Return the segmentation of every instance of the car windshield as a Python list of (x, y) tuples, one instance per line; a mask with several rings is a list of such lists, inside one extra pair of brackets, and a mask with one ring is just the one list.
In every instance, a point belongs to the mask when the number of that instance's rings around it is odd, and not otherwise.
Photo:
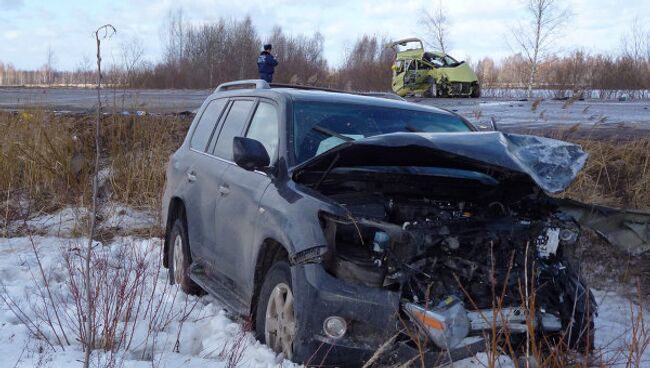
[(430, 54), (426, 53), (428, 54), (425, 54), (425, 59), (426, 59), (437, 67), (451, 66), (455, 66), (459, 64), (459, 62), (450, 56), (449, 55), (439, 56), (441, 55)]
[(301, 163), (332, 148), (347, 141), (356, 140), (367, 137), (396, 132), (467, 132), (471, 130), (467, 124), (460, 118), (451, 114), (365, 105), (318, 102), (297, 101), (294, 106), (294, 146), (296, 163)]

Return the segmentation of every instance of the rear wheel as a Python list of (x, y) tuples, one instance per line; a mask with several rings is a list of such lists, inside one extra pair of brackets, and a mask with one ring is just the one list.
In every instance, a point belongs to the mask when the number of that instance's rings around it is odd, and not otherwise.
[(184, 292), (194, 295), (201, 295), (202, 289), (193, 281), (189, 278), (189, 269), (191, 262), (191, 257), (189, 251), (189, 244), (187, 232), (184, 223), (183, 218), (177, 218), (174, 222), (169, 237), (168, 263), (169, 269), (170, 284), (178, 284)]
[(294, 340), (298, 331), (298, 326), (294, 309), (294, 295), (292, 290), (291, 275), (289, 264), (285, 261), (279, 261), (273, 265), (266, 275), (264, 282), (262, 286), (257, 304), (256, 317), (256, 328), (257, 338), (261, 341), (266, 343), (271, 349), (277, 353), (282, 353), (284, 357), (290, 360), (294, 358)]
[(481, 95), (480, 85), (478, 83), (473, 86), (472, 85), (471, 97), (474, 98), (479, 98)]

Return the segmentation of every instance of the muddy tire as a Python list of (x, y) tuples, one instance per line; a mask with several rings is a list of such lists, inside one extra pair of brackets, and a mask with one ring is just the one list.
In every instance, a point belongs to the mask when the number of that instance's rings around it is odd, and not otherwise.
[(272, 266), (267, 273), (263, 284), (261, 288), (257, 305), (255, 324), (257, 337), (261, 342), (266, 343), (275, 353), (283, 353), (284, 357), (291, 360), (295, 358), (295, 338), (298, 332), (298, 325), (294, 308), (294, 296), (292, 287), (290, 265), (285, 261), (279, 261)]
[(191, 258), (189, 250), (189, 240), (183, 218), (177, 218), (172, 227), (169, 237), (168, 261), (169, 269), (169, 278), (170, 284), (179, 284), (182, 290), (186, 293), (192, 295), (201, 295), (204, 291), (193, 281), (189, 278), (189, 270), (191, 262)]

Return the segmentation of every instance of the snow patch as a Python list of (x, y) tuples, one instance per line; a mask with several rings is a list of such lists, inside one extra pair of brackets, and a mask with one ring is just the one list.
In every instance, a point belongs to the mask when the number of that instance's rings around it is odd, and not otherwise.
[[(232, 320), (215, 300), (208, 296), (199, 298), (185, 295), (175, 286), (168, 286), (166, 270), (158, 268), (160, 256), (161, 243), (160, 239), (137, 239), (128, 237), (117, 238), (109, 245), (98, 244), (97, 252), (118, 262), (125, 248), (145, 256), (144, 260), (150, 266), (146, 271), (153, 273), (145, 281), (152, 281), (145, 286), (145, 295), (153, 295), (153, 303), (162, 311), (152, 329), (148, 317), (120, 321), (121, 326), (132, 331), (132, 341), (127, 349), (112, 354), (100, 350), (94, 353), (93, 359), (100, 367), (112, 361), (123, 362), (124, 367), (151, 367), (153, 363), (164, 362), (161, 366), (188, 367), (225, 367), (229, 356), (233, 351), (242, 353), (238, 366), (257, 367), (294, 367), (294, 363), (279, 360), (277, 355), (264, 345), (259, 343), (250, 332), (243, 329), (243, 325)], [(80, 366), (83, 355), (80, 344), (75, 340), (75, 327), (64, 321), (64, 330), (72, 343), (63, 350), (56, 342), (56, 336), (50, 332), (41, 315), (45, 309), (41, 297), (44, 284), (38, 273), (38, 266), (32, 244), (37, 250), (54, 297), (61, 309), (73, 315), (75, 307), (68, 283), (68, 270), (63, 259), (64, 252), (74, 252), (84, 246), (87, 239), (79, 238), (67, 239), (49, 236), (0, 238), (0, 292), (5, 298), (9, 297), (14, 308), (20, 308), (25, 314), (18, 319), (4, 302), (0, 307), (0, 354), (9, 366), (32, 367), (47, 362), (46, 366)], [(35, 337), (29, 330), (27, 319), (35, 322), (54, 346), (50, 346), (44, 339)]]
[(41, 214), (24, 221), (20, 220), (15, 221), (8, 226), (9, 233), (20, 233), (27, 232), (60, 237), (69, 237), (84, 231), (86, 231), (85, 224), (89, 217), (90, 211), (83, 207), (67, 207), (51, 214)]
[(159, 225), (151, 211), (136, 209), (119, 204), (111, 204), (111, 205), (103, 207), (100, 213), (102, 218), (101, 227), (104, 228), (108, 228), (126, 230), (130, 230), (148, 228)]

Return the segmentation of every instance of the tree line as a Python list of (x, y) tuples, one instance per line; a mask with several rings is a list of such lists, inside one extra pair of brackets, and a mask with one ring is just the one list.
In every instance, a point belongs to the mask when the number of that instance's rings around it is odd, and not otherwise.
[[(391, 65), (395, 57), (394, 51), (384, 47), (391, 40), (373, 35), (364, 35), (358, 38), (346, 52), (340, 65), (331, 67), (325, 57), (323, 49), (324, 37), (318, 32), (308, 35), (291, 35), (276, 26), (268, 37), (262, 37), (249, 17), (238, 19), (221, 18), (214, 22), (198, 25), (192, 24), (184, 19), (182, 9), (170, 11), (161, 28), (161, 39), (164, 51), (160, 60), (153, 62), (144, 59), (144, 46), (141, 40), (134, 38), (121, 42), (121, 60), (108, 67), (103, 76), (107, 85), (122, 88), (187, 88), (208, 89), (224, 82), (240, 79), (258, 78), (256, 59), (263, 43), (273, 43), (273, 53), (280, 62), (273, 80), (278, 83), (306, 84), (346, 90), (389, 91), (391, 83)], [(513, 38), (512, 54), (499, 60), (486, 57), (476, 61), (466, 60), (476, 72), (484, 88), (496, 87), (517, 88), (545, 88), (563, 90), (650, 90), (650, 29), (635, 21), (631, 29), (621, 40), (621, 48), (608, 54), (590, 53), (583, 50), (566, 51), (561, 57), (550, 50), (548, 43), (560, 28), (555, 24), (539, 34), (532, 32), (525, 38)], [(0, 85), (79, 85), (92, 84), (95, 79), (91, 61), (84, 59), (72, 71), (55, 70), (53, 52), (49, 47), (45, 64), (38, 70), (20, 70), (9, 64), (0, 63)], [(450, 22), (441, 4), (432, 14), (422, 10), (421, 29), (426, 33), (423, 37), (430, 48), (441, 50), (449, 48)], [(557, 5), (551, 0), (529, 0), (530, 20), (529, 28), (525, 23), (513, 27), (513, 34), (523, 35), (526, 29), (540, 29), (536, 24), (550, 24), (567, 16), (566, 10), (552, 7)]]
[[(575, 50), (564, 56), (552, 56), (537, 65), (536, 88), (549, 89), (560, 91), (600, 91), (601, 97), (608, 97), (616, 91), (642, 91), (645, 97), (649, 96), (650, 84), (650, 52), (647, 57), (634, 56), (624, 53), (617, 55), (591, 54), (583, 50)], [(515, 54), (505, 58), (498, 62), (487, 56), (476, 63), (475, 70), (481, 82), (484, 87), (517, 88), (523, 88), (527, 86), (529, 75), (529, 64), (524, 56), (520, 54)]]

